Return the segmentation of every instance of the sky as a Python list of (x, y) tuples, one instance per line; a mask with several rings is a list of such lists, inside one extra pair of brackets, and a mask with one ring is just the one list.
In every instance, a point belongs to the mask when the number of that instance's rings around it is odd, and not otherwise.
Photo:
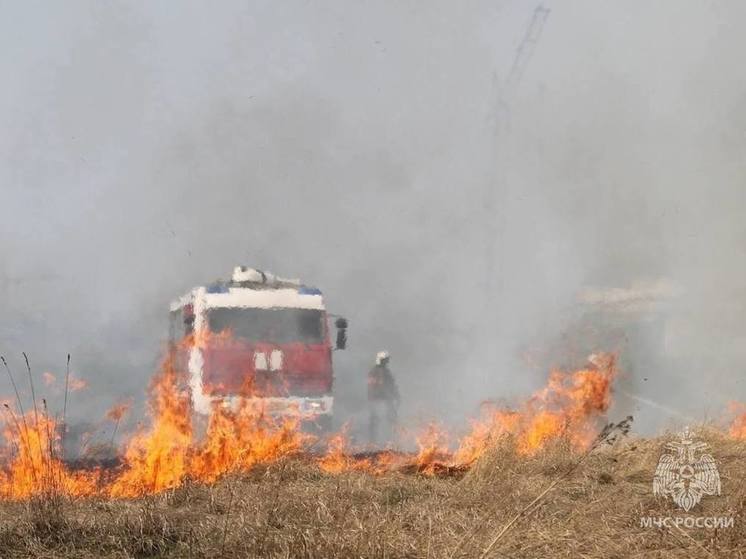
[[(665, 279), (679, 292), (646, 328), (650, 316), (632, 319), (622, 351), (630, 391), (697, 418), (720, 416), (727, 400), (746, 400), (741, 368), (746, 356), (743, 282), (746, 251), (746, 67), (741, 63), (745, 40), (737, 24), (746, 14), (746, 5), (736, 0), (543, 1), (550, 11), (530, 61), (502, 107), (497, 102), (538, 1), (227, 1), (219, 2), (0, 2), (0, 329), (0, 351), (20, 373), (25, 350), (36, 373), (64, 374), (65, 355), (71, 352), (74, 373), (87, 381), (89, 388), (71, 396), (72, 416), (90, 421), (123, 397), (143, 398), (165, 341), (169, 300), (245, 264), (303, 280), (323, 289), (329, 309), (350, 319), (349, 351), (334, 353), (340, 415), (354, 416), (364, 398), (365, 375), (377, 351), (389, 349), (408, 415), (419, 418), (464, 418), (484, 399), (522, 397), (543, 384), (549, 367), (567, 360), (566, 346), (578, 347), (574, 360), (593, 344), (579, 325), (600, 320), (577, 300), (586, 288), (624, 288)], [(666, 425), (666, 415), (639, 405), (635, 409), (650, 426)]]

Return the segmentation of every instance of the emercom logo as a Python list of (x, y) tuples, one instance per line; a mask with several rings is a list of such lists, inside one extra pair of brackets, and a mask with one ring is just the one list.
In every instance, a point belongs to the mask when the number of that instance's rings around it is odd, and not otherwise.
[[(670, 497), (673, 502), (687, 513), (698, 504), (705, 495), (712, 496), (721, 494), (721, 481), (716, 462), (712, 455), (704, 452), (708, 445), (694, 440), (688, 428), (683, 432), (679, 441), (667, 444), (657, 466), (653, 481), (653, 494), (666, 499)], [(734, 526), (734, 516), (679, 516), (653, 517), (649, 516), (640, 518), (640, 526), (644, 528), (707, 528), (711, 529), (730, 528)]]
[(657, 496), (670, 497), (676, 504), (687, 512), (699, 503), (704, 495), (721, 495), (721, 481), (715, 460), (710, 454), (704, 453), (696, 454), (708, 447), (706, 443), (694, 441), (687, 427), (682, 434), (680, 442), (668, 443), (665, 449), (674, 452), (665, 453), (660, 457), (653, 481), (653, 493)]

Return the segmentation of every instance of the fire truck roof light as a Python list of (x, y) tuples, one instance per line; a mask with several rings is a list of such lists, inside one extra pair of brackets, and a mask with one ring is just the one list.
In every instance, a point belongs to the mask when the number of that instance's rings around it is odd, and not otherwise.
[(213, 283), (206, 286), (206, 292), (211, 294), (218, 293), (226, 293), (229, 291), (228, 287), (223, 281), (217, 281)]
[(317, 288), (303, 285), (298, 288), (298, 293), (302, 295), (322, 295), (322, 292)]

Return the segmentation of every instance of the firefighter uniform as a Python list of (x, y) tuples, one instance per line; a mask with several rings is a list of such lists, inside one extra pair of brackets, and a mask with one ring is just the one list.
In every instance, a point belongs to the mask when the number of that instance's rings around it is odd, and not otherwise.
[[(380, 352), (377, 356), (375, 366), (369, 371), (367, 380), (368, 386), (369, 416), (369, 441), (373, 444), (379, 443), (379, 436), (383, 434), (383, 442), (391, 441), (394, 437), (394, 430), (396, 425), (398, 409), (400, 398), (397, 386), (393, 376), (388, 367), (389, 356), (387, 352)], [(381, 431), (381, 422), (385, 422), (384, 429)]]

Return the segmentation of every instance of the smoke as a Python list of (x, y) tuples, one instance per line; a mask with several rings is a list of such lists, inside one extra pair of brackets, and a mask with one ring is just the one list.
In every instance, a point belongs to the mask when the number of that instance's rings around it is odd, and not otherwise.
[[(744, 357), (743, 285), (744, 239), (744, 70), (740, 60), (744, 39), (735, 24), (746, 9), (740, 2), (630, 2), (615, 4), (581, 1), (545, 4), (552, 12), (509, 106), (509, 131), (496, 137), (497, 97), (535, 6), (524, 2), (408, 3), (288, 2), (142, 4), (66, 3), (65, 7), (31, 3), (2, 4), (0, 64), (7, 86), (0, 91), (2, 215), (0, 223), (0, 350), (21, 371), (20, 351), (28, 352), (38, 375), (47, 369), (60, 378), (66, 353), (72, 353), (75, 374), (89, 382), (88, 392), (72, 395), (70, 413), (77, 418), (99, 415), (124, 396), (141, 398), (166, 333), (168, 301), (191, 287), (228, 274), (235, 264), (248, 264), (320, 286), (331, 311), (350, 318), (350, 350), (336, 353), (338, 401), (344, 416), (362, 407), (366, 372), (377, 350), (388, 348), (409, 416), (455, 419), (473, 411), (481, 399), (522, 395), (543, 383), (548, 365), (581, 361), (597, 340), (618, 345), (628, 372), (626, 391), (662, 405), (639, 410), (652, 428), (670, 419), (660, 408), (698, 417), (719, 414), (725, 400), (745, 397), (739, 369)], [(609, 334), (608, 317), (577, 302), (584, 288), (626, 287), (663, 278), (681, 287), (682, 294), (665, 302), (665, 309), (624, 322)], [(492, 229), (497, 234), (492, 281), (485, 278)], [(489, 189), (498, 189), (494, 207), (485, 208)]]

